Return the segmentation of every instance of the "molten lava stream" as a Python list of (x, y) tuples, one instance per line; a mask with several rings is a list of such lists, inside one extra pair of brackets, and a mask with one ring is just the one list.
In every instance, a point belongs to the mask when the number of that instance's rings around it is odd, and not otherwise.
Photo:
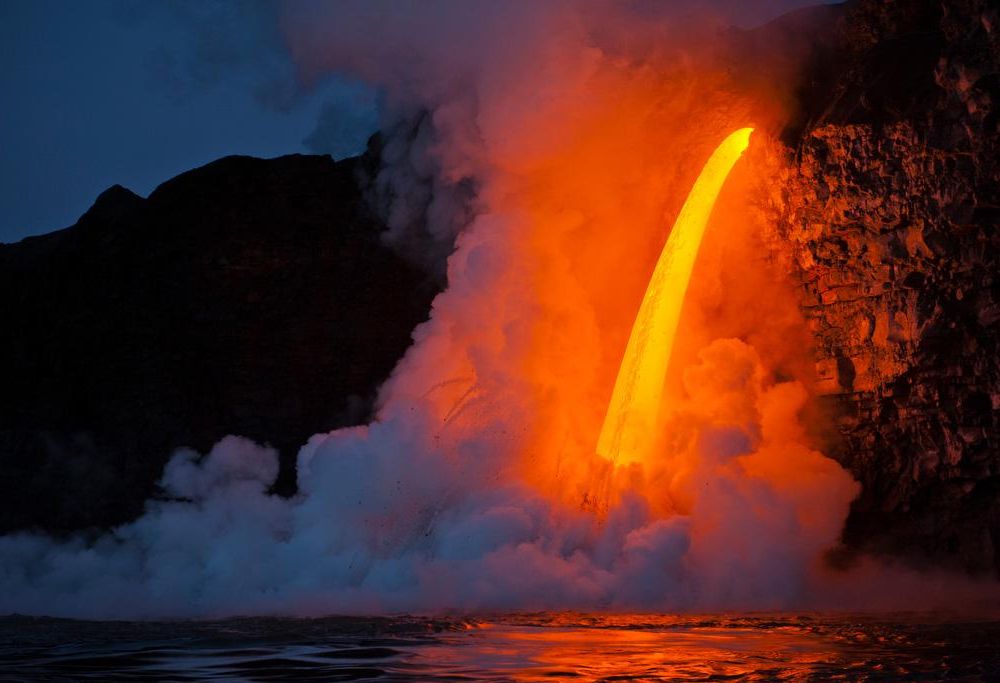
[(597, 445), (598, 454), (616, 464), (643, 462), (652, 448), (667, 369), (687, 288), (706, 226), (719, 193), (732, 168), (747, 147), (752, 128), (742, 128), (730, 134), (711, 155), (687, 197), (658, 260), (637, 314), (617, 377)]

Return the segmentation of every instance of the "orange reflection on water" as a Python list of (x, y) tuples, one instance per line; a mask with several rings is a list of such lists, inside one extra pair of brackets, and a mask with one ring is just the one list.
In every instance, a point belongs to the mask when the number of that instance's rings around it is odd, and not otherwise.
[(708, 621), (700, 624), (696, 618), (638, 616), (575, 619), (546, 618), (540, 623), (506, 620), (482, 624), (479, 628), (435, 649), (434, 658), (453, 671), (489, 672), (502, 680), (545, 681), (566, 677), (582, 681), (613, 680), (713, 680), (733, 678), (744, 680), (798, 680), (838, 666), (839, 650), (829, 638), (823, 638), (804, 625), (761, 626), (754, 620)]

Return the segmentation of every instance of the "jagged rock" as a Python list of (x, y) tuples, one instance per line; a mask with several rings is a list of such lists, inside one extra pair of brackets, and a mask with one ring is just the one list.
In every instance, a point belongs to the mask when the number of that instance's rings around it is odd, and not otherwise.
[(292, 490), (292, 464), (298, 448), (311, 434), (367, 420), (375, 390), (407, 347), (413, 327), (426, 317), (434, 289), (423, 273), (380, 243), (381, 223), (371, 216), (356, 180), (371, 160), (364, 157), (336, 163), (328, 157), (295, 155), (269, 160), (230, 156), (161, 184), (146, 200), (117, 185), (105, 191), (74, 227), (0, 248), (0, 532), (31, 528), (57, 532), (114, 525), (138, 516), (173, 448), (187, 445), (204, 452), (223, 435), (234, 433), (272, 444), (281, 451), (283, 466), (279, 491)]
[(997, 117), (1000, 88), (1000, 13), (988, 2), (880, 2), (864, 0), (848, 6), (837, 24), (837, 48), (818, 57), (819, 76), (802, 92), (804, 129), (796, 137), (782, 191), (771, 199), (779, 242), (791, 246), (792, 262), (802, 283), (803, 305), (817, 343), (818, 388), (835, 416), (840, 437), (832, 452), (864, 485), (843, 534), (849, 547), (980, 572), (1000, 571), (1000, 347), (1000, 137)]

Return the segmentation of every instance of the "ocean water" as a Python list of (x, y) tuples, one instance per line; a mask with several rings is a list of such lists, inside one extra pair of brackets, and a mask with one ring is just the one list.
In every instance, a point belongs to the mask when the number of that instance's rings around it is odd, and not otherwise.
[(746, 680), (837, 680), (862, 681), (939, 680), (1000, 680), (1000, 621), (919, 614), (869, 615), (777, 614), (676, 616), (542, 613), (456, 618), (363, 618), (335, 617), (315, 619), (241, 618), (216, 621), (96, 622), (14, 616), (0, 618), (0, 680), (137, 680), (180, 681), (214, 679), (232, 681), (308, 680), (587, 681), (644, 680), (695, 681)]

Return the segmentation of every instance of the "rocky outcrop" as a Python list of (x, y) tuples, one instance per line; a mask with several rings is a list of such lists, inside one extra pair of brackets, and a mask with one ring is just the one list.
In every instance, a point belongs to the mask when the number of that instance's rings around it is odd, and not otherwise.
[(849, 5), (837, 23), (836, 49), (819, 55), (803, 91), (799, 128), (785, 132), (793, 162), (772, 202), (781, 241), (792, 246), (792, 263), (802, 285), (803, 306), (817, 342), (819, 389), (838, 429), (832, 452), (864, 486), (843, 532), (848, 547), (980, 572), (1000, 571), (1000, 220), (1000, 14), (994, 4), (972, 0), (961, 2), (860, 2)]
[(426, 317), (435, 288), (421, 272), (379, 242), (382, 225), (369, 212), (356, 178), (372, 162), (366, 156), (337, 163), (325, 156), (289, 156), (271, 160), (229, 157), (174, 178), (143, 199), (118, 186), (108, 189), (74, 227), (0, 248), (0, 533), (29, 527), (57, 532), (114, 525), (135, 517), (155, 491), (155, 482), (172, 450), (185, 445), (204, 452), (222, 436), (235, 432), (279, 448), (283, 466), (277, 489), (287, 494), (295, 484), (291, 466), (298, 449), (312, 434), (368, 419), (374, 392), (409, 345), (412, 328)]

